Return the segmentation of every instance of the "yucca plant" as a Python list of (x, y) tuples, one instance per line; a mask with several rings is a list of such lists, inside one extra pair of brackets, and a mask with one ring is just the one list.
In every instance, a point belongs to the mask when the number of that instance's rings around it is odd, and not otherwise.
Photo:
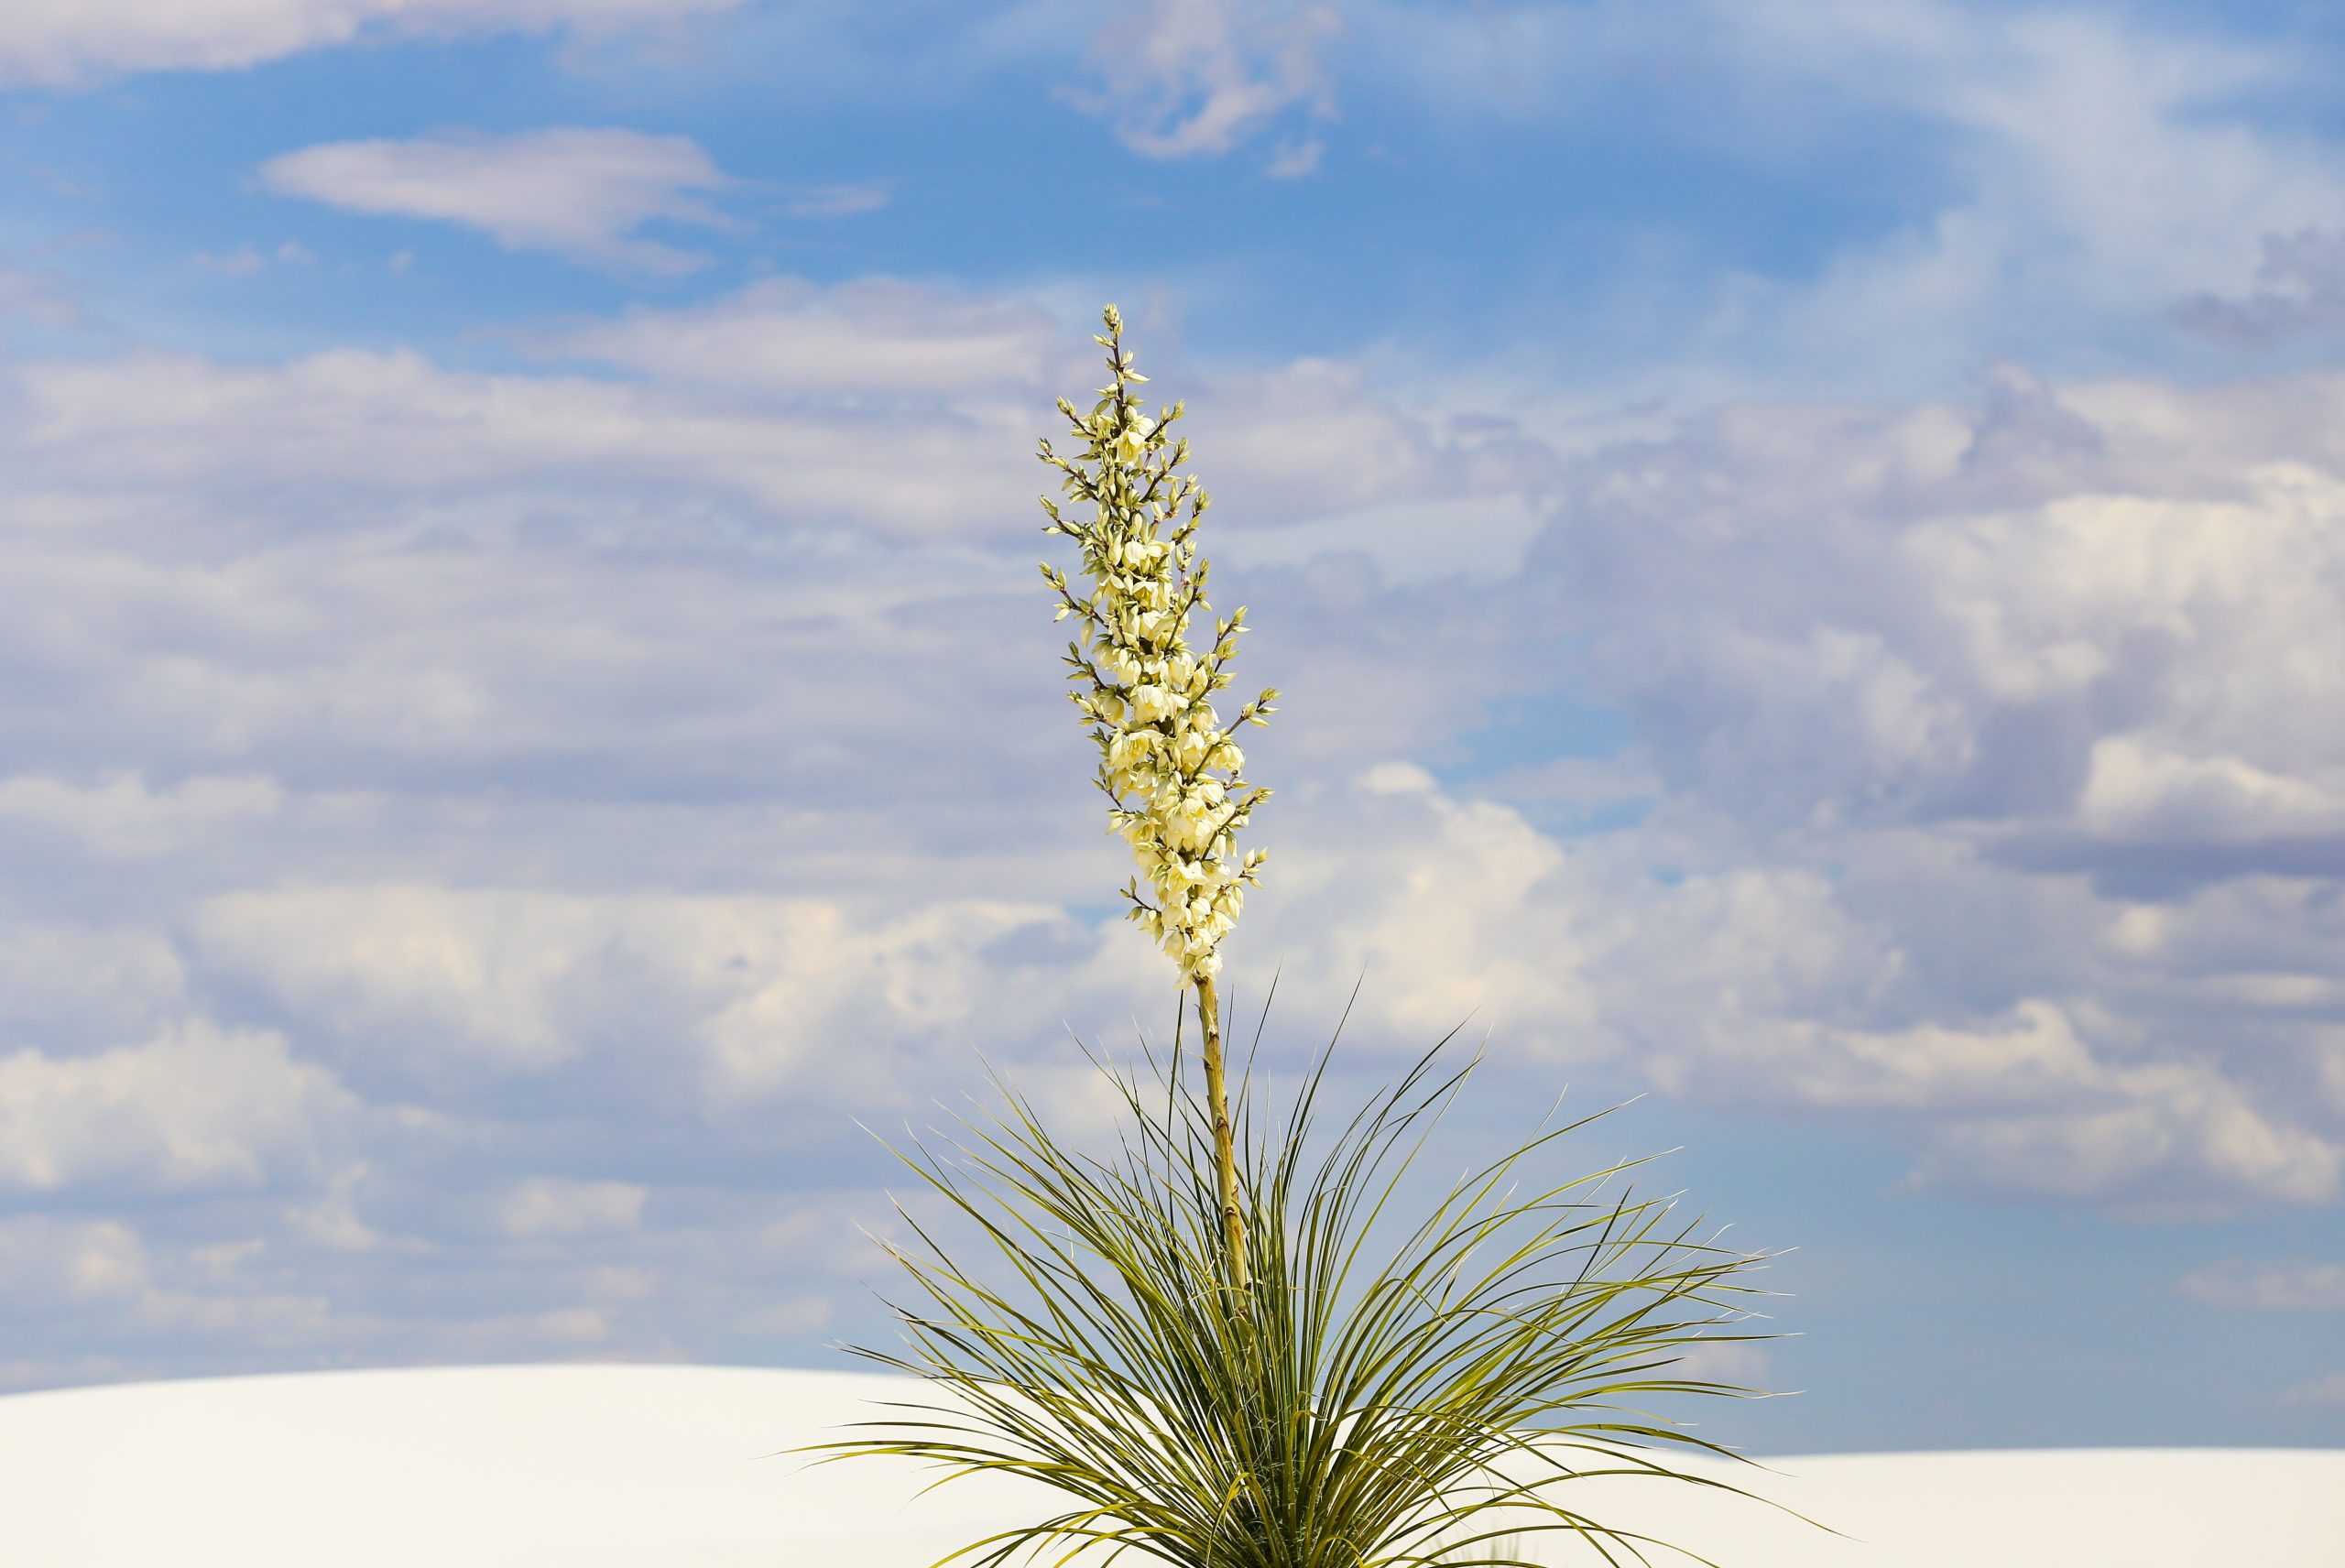
[(1628, 1163), (1562, 1181), (1539, 1173), (1587, 1117), (1536, 1128), (1423, 1201), (1412, 1172), (1431, 1131), (1469, 1078), (1444, 1041), (1334, 1130), (1324, 1125), (1332, 1043), (1277, 1113), (1240, 1077), (1231, 1093), (1218, 994), (1219, 949), (1264, 858), (1233, 842), (1266, 792), (1244, 784), (1234, 730), (1272, 712), (1268, 690), (1222, 727), (1210, 701), (1226, 685), (1245, 612), (1220, 622), (1202, 652), (1186, 640), (1193, 619), (1210, 614), (1195, 529), (1207, 502), (1166, 432), (1182, 408), (1145, 418), (1113, 306), (1102, 335), (1113, 380), (1089, 414), (1059, 405), (1086, 445), (1081, 460), (1042, 450), (1087, 517), (1044, 500), (1053, 530), (1074, 537), (1094, 587), (1079, 596), (1053, 567), (1044, 575), (1085, 631), (1067, 657), (1100, 758), (1098, 781), (1148, 882), (1127, 886), (1132, 915), (1173, 957), (1187, 989), (1202, 1074), (1191, 1066), (1183, 1026), (1168, 1057), (1106, 1073), (1123, 1110), (1114, 1148), (1087, 1153), (1054, 1134), (1012, 1083), (995, 1077), (999, 1105), (902, 1152), (943, 1206), (943, 1223), (900, 1208), (909, 1238), (889, 1248), (923, 1297), (897, 1305), (904, 1345), (855, 1353), (926, 1380), (931, 1394), (818, 1449), (826, 1458), (895, 1454), (943, 1466), (943, 1480), (991, 1473), (1053, 1486), (1065, 1506), (1033, 1523), (974, 1541), (944, 1561), (991, 1568), (1029, 1552), (1063, 1563), (1137, 1553), (1183, 1568), (1532, 1568), (1523, 1541), (1563, 1531), (1614, 1563), (1654, 1542), (1578, 1513), (1566, 1482), (1601, 1474), (1725, 1484), (1671, 1469), (1652, 1444), (1729, 1452), (1622, 1402), (1652, 1395), (1751, 1393), (1672, 1369), (1685, 1346), (1748, 1337), (1744, 1273), (1761, 1260), (1673, 1220), (1671, 1204), (1611, 1189)]
[(1523, 1540), (1565, 1531), (1617, 1563), (1652, 1542), (1580, 1514), (1562, 1481), (1600, 1474), (1681, 1477), (1642, 1445), (1669, 1442), (1727, 1452), (1622, 1404), (1652, 1394), (1745, 1392), (1666, 1370), (1684, 1346), (1735, 1337), (1751, 1258), (1672, 1222), (1670, 1204), (1603, 1191), (1629, 1164), (1551, 1184), (1530, 1172), (1590, 1117), (1545, 1127), (1446, 1186), (1425, 1210), (1410, 1209), (1408, 1177), (1434, 1122), (1464, 1085), (1471, 1065), (1445, 1070), (1432, 1052), (1330, 1136), (1319, 1136), (1325, 1054), (1269, 1138), (1239, 1138), (1252, 1285), (1247, 1312), (1233, 1311), (1221, 1245), (1211, 1123), (1177, 1072), (1113, 1074), (1126, 1111), (1117, 1149), (1095, 1157), (1053, 1136), (1032, 1104), (998, 1078), (1001, 1109), (963, 1119), (959, 1137), (911, 1152), (911, 1161), (979, 1251), (968, 1255), (907, 1212), (908, 1244), (889, 1247), (927, 1300), (897, 1308), (908, 1344), (857, 1354), (926, 1379), (941, 1399), (905, 1400), (834, 1452), (913, 1456), (964, 1474), (1009, 1474), (1048, 1483), (1069, 1499), (1054, 1516), (970, 1543), (957, 1555), (982, 1568), (1032, 1548), (1127, 1550), (1186, 1568), (1396, 1568), (1415, 1564), (1524, 1565)]

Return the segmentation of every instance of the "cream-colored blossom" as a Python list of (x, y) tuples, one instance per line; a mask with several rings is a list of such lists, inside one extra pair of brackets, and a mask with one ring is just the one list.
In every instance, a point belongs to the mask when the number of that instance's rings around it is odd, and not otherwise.
[(1231, 737), (1238, 724), (1266, 723), (1276, 691), (1266, 688), (1226, 729), (1207, 697), (1232, 683), (1227, 670), (1244, 626), (1245, 610), (1214, 622), (1210, 646), (1192, 647), (1188, 634), (1212, 612), (1205, 597), (1209, 567), (1194, 539), (1209, 497), (1193, 477), (1176, 473), (1187, 460), (1187, 443), (1168, 434), (1183, 411), (1178, 402), (1152, 419), (1141, 411), (1132, 388), (1143, 381), (1120, 346), (1120, 320), (1110, 306), (1102, 337), (1113, 381), (1087, 415), (1063, 398), (1058, 406), (1085, 446), (1081, 456), (1063, 457), (1042, 441), (1041, 458), (1063, 474), (1063, 502), (1043, 497), (1051, 531), (1074, 539), (1091, 591), (1078, 596), (1059, 570), (1045, 563), (1042, 573), (1060, 597), (1059, 617), (1079, 616), (1083, 634), (1069, 648), (1073, 698), (1100, 751), (1097, 782), (1111, 802), (1110, 827), (1130, 844), (1140, 874), (1127, 888), (1133, 918), (1180, 965), (1184, 980), (1210, 979), (1219, 969), (1218, 944), (1233, 927), (1265, 852), (1236, 855), (1235, 838), (1268, 791), (1243, 781), (1244, 754)]

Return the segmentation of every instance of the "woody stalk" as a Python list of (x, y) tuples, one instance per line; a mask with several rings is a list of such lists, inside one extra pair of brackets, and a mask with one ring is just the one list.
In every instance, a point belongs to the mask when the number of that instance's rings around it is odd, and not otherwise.
[(1168, 433), (1184, 412), (1180, 402), (1148, 418), (1134, 389), (1145, 382), (1121, 344), (1121, 317), (1111, 304), (1103, 313), (1109, 384), (1086, 415), (1063, 397), (1056, 404), (1083, 444), (1080, 456), (1060, 456), (1044, 439), (1038, 455), (1063, 474), (1063, 502), (1042, 497), (1050, 532), (1074, 539), (1090, 592), (1079, 593), (1061, 570), (1044, 562), (1042, 574), (1059, 597), (1057, 618), (1077, 617), (1082, 626), (1067, 653), (1073, 702), (1100, 752), (1096, 783), (1109, 801), (1109, 829), (1129, 844), (1139, 872), (1127, 883), (1128, 915), (1162, 946), (1194, 992), (1201, 1027), (1226, 1269), (1242, 1317), (1250, 1284), (1244, 1200), (1238, 1179), (1216, 984), (1219, 943), (1233, 927), (1267, 853), (1258, 848), (1238, 855), (1235, 838), (1269, 790), (1246, 784), (1237, 729), (1265, 724), (1277, 691), (1267, 688), (1223, 726), (1212, 698), (1233, 681), (1227, 669), (1245, 627), (1245, 608), (1213, 622), (1212, 640), (1200, 650), (1190, 633), (1213, 614), (1205, 597), (1210, 564), (1197, 550), (1195, 532), (1211, 500), (1194, 475), (1181, 474), (1189, 443)]

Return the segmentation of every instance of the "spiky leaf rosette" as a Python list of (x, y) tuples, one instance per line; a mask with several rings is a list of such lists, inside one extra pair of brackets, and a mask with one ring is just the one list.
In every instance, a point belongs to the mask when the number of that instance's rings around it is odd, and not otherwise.
[(905, 1154), (1001, 1281), (905, 1213), (915, 1243), (890, 1249), (926, 1300), (899, 1310), (905, 1348), (856, 1353), (928, 1380), (934, 1399), (898, 1402), (855, 1437), (824, 1446), (832, 1456), (896, 1454), (943, 1465), (948, 1478), (991, 1473), (1046, 1482), (1067, 1499), (1063, 1512), (971, 1543), (943, 1561), (992, 1568), (1031, 1550), (1048, 1562), (1139, 1554), (1182, 1568), (1531, 1568), (1519, 1542), (1542, 1531), (1567, 1532), (1616, 1563), (1653, 1541), (1580, 1515), (1565, 1482), (1622, 1473), (1727, 1485), (1672, 1469), (1649, 1445), (1673, 1443), (1725, 1454), (1665, 1420), (1622, 1409), (1622, 1399), (1657, 1394), (1748, 1395), (1752, 1391), (1669, 1371), (1679, 1353), (1743, 1322), (1741, 1273), (1758, 1261), (1672, 1222), (1669, 1204), (1602, 1191), (1627, 1164), (1524, 1195), (1518, 1186), (1538, 1157), (1593, 1117), (1542, 1130), (1454, 1183), (1419, 1224), (1393, 1220), (1390, 1209), (1424, 1137), (1471, 1070), (1436, 1070), (1436, 1052), (1327, 1139), (1314, 1130), (1323, 1057), (1273, 1139), (1246, 1137), (1255, 1312), (1244, 1325), (1221, 1310), (1206, 1127), (1169, 1075), (1145, 1094), (1137, 1077), (1111, 1074), (1129, 1113), (1117, 1154), (1103, 1160), (1076, 1152), (1044, 1127), (1033, 1105), (997, 1078), (1005, 1108), (964, 1118), (959, 1134)]

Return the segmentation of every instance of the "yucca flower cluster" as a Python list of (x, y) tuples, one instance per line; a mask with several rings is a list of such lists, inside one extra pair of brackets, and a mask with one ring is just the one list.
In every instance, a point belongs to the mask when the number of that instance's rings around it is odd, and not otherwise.
[[(1267, 688), (1225, 728), (1211, 699), (1234, 680), (1227, 668), (1245, 630), (1245, 609), (1214, 621), (1212, 643), (1200, 652), (1189, 640), (1192, 624), (1212, 614), (1205, 596), (1210, 563), (1198, 552), (1194, 535), (1211, 499), (1194, 475), (1180, 474), (1189, 446), (1168, 433), (1184, 411), (1180, 402), (1151, 419), (1132, 389), (1145, 381), (1120, 345), (1121, 318), (1111, 305), (1104, 312), (1110, 384), (1086, 416), (1063, 397), (1056, 405), (1085, 445), (1081, 457), (1061, 457), (1044, 439), (1038, 455), (1063, 474), (1069, 510), (1045, 495), (1048, 531), (1075, 539), (1092, 591), (1078, 596), (1061, 570), (1044, 562), (1042, 575), (1061, 597), (1057, 618), (1081, 617), (1084, 634), (1068, 647), (1072, 697), (1100, 752), (1097, 783), (1110, 800), (1109, 828), (1129, 843), (1140, 872), (1126, 887), (1130, 916), (1179, 964), (1184, 981), (1210, 980), (1219, 970), (1218, 942), (1233, 928), (1267, 852), (1237, 853), (1236, 837), (1269, 790), (1244, 783), (1244, 754), (1233, 737), (1240, 725), (1265, 724), (1277, 691)], [(1140, 889), (1145, 877), (1154, 901)]]

